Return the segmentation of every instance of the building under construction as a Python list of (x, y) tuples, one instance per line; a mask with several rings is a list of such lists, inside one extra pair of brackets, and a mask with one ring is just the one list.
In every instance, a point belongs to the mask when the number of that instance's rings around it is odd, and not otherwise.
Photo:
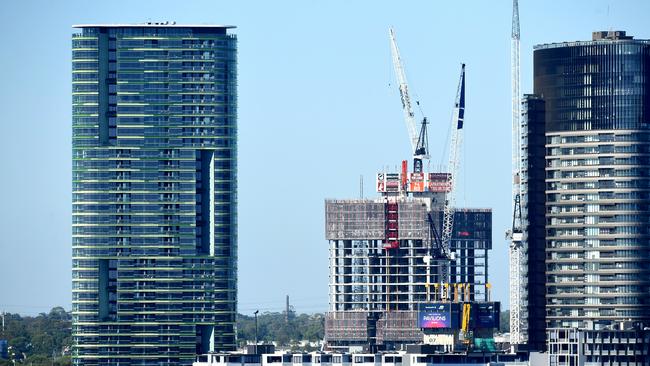
[[(492, 214), (490, 209), (457, 209), (454, 215), (454, 229), (449, 249), (453, 254), (454, 260), (430, 260), (433, 251), (429, 217), (433, 216), (437, 226), (442, 224), (442, 207), (427, 197), (404, 197), (389, 202), (387, 197), (371, 200), (326, 200), (326, 237), (329, 241), (329, 285), (330, 307), (325, 326), (326, 340), (331, 348), (357, 346), (372, 349), (396, 349), (403, 345), (423, 342), (424, 334), (418, 323), (418, 308), (420, 304), (441, 301), (488, 302), (488, 252), (491, 248), (491, 228)], [(387, 229), (392, 214), (397, 218), (396, 230)], [(388, 238), (397, 238), (398, 246), (386, 249)]]
[(329, 242), (329, 284), (330, 310), (326, 317), (325, 338), (330, 348), (360, 347), (371, 351), (403, 348), (405, 344), (424, 343), (437, 346), (443, 351), (456, 351), (458, 347), (471, 348), (471, 339), (481, 343), (498, 322), (498, 304), (489, 303), (488, 264), (488, 252), (491, 248), (491, 209), (456, 209), (455, 204), (455, 183), (457, 179), (465, 109), (465, 65), (461, 63), (461, 72), (452, 117), (448, 173), (425, 172), (423, 161), (429, 158), (427, 127), (427, 119), (423, 117), (418, 134), (408, 87), (393, 29), (390, 34), (392, 56), (399, 85), (400, 97), (413, 154), (412, 172), (408, 168), (408, 162), (403, 160), (400, 172), (381, 172), (377, 174), (375, 187), (380, 197), (374, 200), (325, 200), (326, 238)]

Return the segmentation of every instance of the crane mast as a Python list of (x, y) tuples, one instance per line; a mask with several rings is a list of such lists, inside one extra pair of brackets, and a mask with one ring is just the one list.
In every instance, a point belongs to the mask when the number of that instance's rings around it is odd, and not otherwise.
[(443, 228), (441, 238), (441, 245), (444, 256), (450, 259), (454, 259), (450, 251), (450, 245), (453, 228), (453, 221), (455, 209), (455, 187), (459, 170), (460, 147), (462, 143), (462, 137), (465, 107), (465, 64), (461, 64), (461, 73), (453, 112), (452, 121), (452, 129), (449, 162), (449, 174), (447, 180), (447, 184), (450, 189), (446, 196), (443, 217)]
[(518, 0), (513, 0), (511, 44), (511, 72), (512, 94), (512, 171), (513, 176), (512, 197), (512, 227), (506, 233), (506, 238), (510, 241), (509, 248), (510, 266), (509, 270), (510, 288), (510, 342), (514, 345), (521, 344), (526, 342), (524, 319), (524, 286), (522, 277), (525, 247), (522, 224), (521, 203), (521, 149), (520, 72), (520, 32)]

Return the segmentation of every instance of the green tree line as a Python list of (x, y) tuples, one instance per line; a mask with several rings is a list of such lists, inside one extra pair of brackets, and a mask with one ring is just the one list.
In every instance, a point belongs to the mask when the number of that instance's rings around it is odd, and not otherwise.
[(511, 330), (509, 330), (510, 324), (510, 311), (508, 310), (504, 310), (506, 311), (501, 311), (500, 316), (500, 322), (499, 331), (502, 333), (507, 333)]
[[(48, 365), (54, 365), (58, 366), (71, 365), (70, 352), (72, 343), (71, 332), (71, 314), (60, 307), (55, 307), (48, 313), (41, 313), (36, 316), (24, 316), (9, 313), (5, 315), (5, 331), (0, 333), (0, 339), (6, 339), (10, 348), (10, 360), (0, 360), (0, 366), (13, 365), (13, 358), (18, 363), (35, 366)], [(324, 314), (305, 314), (295, 315), (292, 311), (287, 318), (286, 313), (272, 312), (266, 312), (258, 315), (258, 341), (268, 343), (274, 341), (283, 346), (289, 346), (301, 340), (315, 341), (322, 340), (324, 333)], [(255, 341), (255, 317), (239, 314), (237, 322), (238, 338), (241, 345)]]
[[(319, 313), (315, 314), (301, 314), (296, 316), (293, 312), (290, 312), (288, 318), (286, 312), (281, 313), (277, 312), (266, 312), (259, 315), (257, 320), (258, 324), (257, 334), (259, 342), (265, 342), (269, 343), (273, 341), (282, 346), (288, 346), (296, 342), (304, 340), (315, 341), (322, 340), (324, 335), (324, 315)], [(253, 343), (255, 340), (255, 317), (239, 314), (237, 322), (238, 335), (238, 339), (241, 345), (249, 342)]]
[[(72, 342), (71, 333), (71, 314), (60, 307), (55, 307), (48, 313), (42, 313), (37, 316), (21, 316), (17, 314), (5, 314), (5, 331), (0, 335), (0, 339), (6, 339), (17, 361), (27, 365), (55, 365), (62, 366), (71, 364), (69, 353)], [(282, 346), (290, 346), (299, 341), (306, 340), (311, 342), (322, 340), (324, 336), (324, 315), (319, 313), (315, 314), (303, 314), (297, 315), (290, 311), (288, 318), (286, 313), (274, 312), (266, 312), (258, 315), (257, 322), (257, 337), (259, 342), (275, 342)], [(255, 317), (239, 314), (237, 320), (238, 339), (241, 346), (255, 341)], [(509, 311), (503, 311), (500, 315), (500, 331), (509, 332)], [(11, 360), (0, 360), (0, 366), (12, 365)]]
[(5, 328), (3, 333), (0, 329), (0, 339), (6, 339), (10, 348), (8, 360), (0, 360), (0, 366), (13, 365), (12, 359), (22, 364), (35, 366), (46, 365), (71, 365), (69, 354), (71, 342), (71, 314), (67, 312), (61, 307), (55, 307), (48, 313), (41, 313), (37, 316), (22, 316), (18, 314), (5, 313)]

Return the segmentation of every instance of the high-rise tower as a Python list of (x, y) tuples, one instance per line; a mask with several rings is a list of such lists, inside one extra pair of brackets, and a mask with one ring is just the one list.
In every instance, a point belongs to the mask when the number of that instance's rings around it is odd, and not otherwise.
[[(594, 329), (611, 329), (623, 320), (650, 325), (650, 242), (649, 238), (650, 196), (650, 41), (633, 39), (621, 31), (594, 32), (592, 41), (536, 45), (534, 55), (534, 91), (537, 97), (528, 97), (528, 127), (530, 131), (544, 131), (544, 149), (537, 142), (528, 152), (529, 193), (538, 197), (537, 204), (545, 200), (545, 215), (528, 215), (528, 224), (538, 228), (545, 227), (546, 279), (546, 324), (550, 327), (572, 327)], [(544, 164), (539, 163), (540, 154), (544, 154)], [(529, 273), (538, 273), (539, 269), (529, 268)]]
[(197, 352), (234, 349), (235, 343), (237, 225), (236, 216), (236, 37), (228, 32), (229, 26), (185, 25), (166, 22), (135, 25), (77, 25), (82, 30), (72, 38), (73, 144), (73, 358), (75, 365), (190, 365)]

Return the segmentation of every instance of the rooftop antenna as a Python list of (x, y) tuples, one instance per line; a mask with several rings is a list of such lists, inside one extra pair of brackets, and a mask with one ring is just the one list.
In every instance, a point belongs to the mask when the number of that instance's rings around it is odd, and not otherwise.
[(360, 198), (362, 199), (364, 198), (363, 187), (363, 175), (360, 175)]
[(611, 22), (610, 11), (610, 5), (608, 2), (607, 9), (607, 22), (610, 23), (609, 26), (609, 30), (610, 32), (614, 30), (613, 29)]
[(289, 300), (289, 296), (287, 293), (286, 298), (286, 307), (285, 322), (287, 323), (289, 322), (290, 304)]

